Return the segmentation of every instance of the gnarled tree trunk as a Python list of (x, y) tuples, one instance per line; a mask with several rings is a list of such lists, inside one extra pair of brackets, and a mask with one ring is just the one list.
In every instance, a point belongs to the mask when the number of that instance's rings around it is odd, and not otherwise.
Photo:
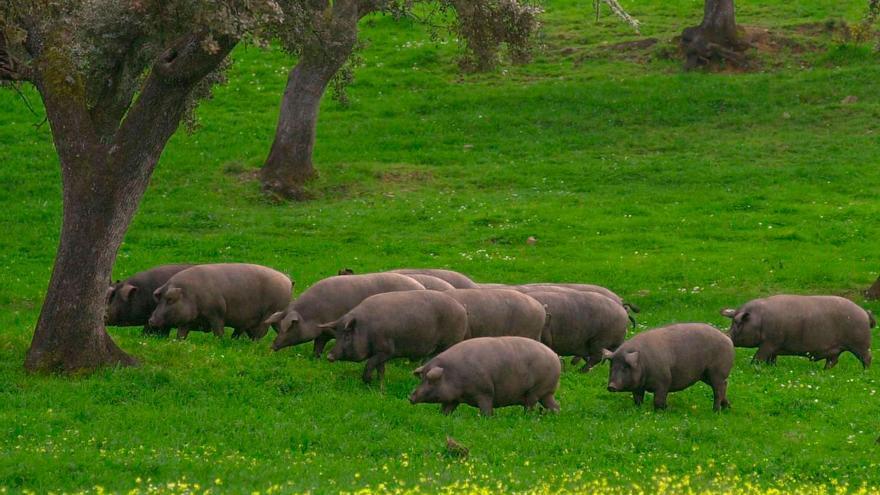
[(48, 290), (25, 362), (26, 370), (44, 372), (66, 372), (85, 371), (108, 365), (132, 365), (137, 361), (115, 345), (104, 327), (105, 295), (118, 249), (134, 215), (165, 145), (178, 126), (186, 107), (186, 101), (195, 85), (219, 65), (235, 44), (235, 40), (221, 39), (222, 47), (215, 53), (207, 55), (202, 48), (202, 37), (195, 35), (183, 39), (157, 61), (138, 98), (118, 127), (97, 124), (81, 97), (82, 89), (74, 79), (57, 81), (37, 75), (33, 82), (42, 95), (62, 169), (63, 195), (63, 216), (61, 237)]
[[(308, 199), (303, 186), (318, 175), (312, 161), (320, 102), (332, 78), (342, 67), (351, 55), (357, 40), (357, 21), (372, 9), (371, 4), (359, 5), (355, 0), (341, 0), (334, 3), (329, 21), (315, 28), (315, 36), (304, 45), (298, 64), (291, 70), (281, 104), (280, 113), (274, 140), (268, 157), (260, 172), (260, 177), (264, 191), (275, 194), (287, 199)], [(318, 23), (324, 18), (316, 16), (314, 22)]]
[(706, 65), (714, 61), (727, 61), (738, 65), (744, 63), (744, 59), (741, 53), (749, 46), (740, 36), (735, 18), (734, 0), (705, 0), (705, 7), (704, 16), (701, 25), (684, 29), (681, 38), (681, 46), (686, 58), (685, 68), (689, 69)]

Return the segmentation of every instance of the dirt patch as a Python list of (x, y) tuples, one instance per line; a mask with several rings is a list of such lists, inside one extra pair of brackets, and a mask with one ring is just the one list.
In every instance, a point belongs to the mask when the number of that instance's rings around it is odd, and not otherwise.
[(433, 176), (430, 172), (422, 170), (397, 169), (378, 171), (375, 175), (377, 179), (384, 183), (395, 184), (401, 184), (424, 183), (429, 182), (433, 180)]
[[(764, 70), (768, 67), (779, 66), (793, 61), (802, 65), (807, 64), (804, 55), (825, 50), (827, 43), (838, 29), (838, 24), (826, 22), (803, 25), (781, 30), (772, 30), (757, 26), (740, 26), (741, 38), (750, 46), (743, 54), (743, 63), (738, 65), (730, 63), (717, 63), (703, 69), (714, 72), (727, 73), (744, 73)], [(668, 40), (648, 38), (603, 45), (581, 56), (576, 62), (578, 64), (590, 59), (609, 58), (637, 63), (645, 63), (655, 60), (685, 60), (680, 45), (680, 35)]]
[(661, 41), (656, 38), (644, 38), (646, 39), (635, 40), (617, 43), (609, 46), (605, 49), (610, 50), (624, 52), (629, 52), (649, 49)]

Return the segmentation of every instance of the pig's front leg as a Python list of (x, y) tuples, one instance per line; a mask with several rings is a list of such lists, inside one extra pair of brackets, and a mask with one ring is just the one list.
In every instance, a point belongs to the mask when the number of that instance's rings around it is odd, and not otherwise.
[(759, 346), (758, 350), (754, 356), (752, 360), (753, 363), (757, 362), (771, 364), (775, 363), (777, 348), (775, 344), (765, 341)]
[(210, 327), (213, 334), (221, 339), (225, 335), (225, 331), (224, 327), (225, 325), (223, 319), (216, 317), (214, 317), (209, 320)]
[(646, 390), (643, 389), (632, 392), (634, 402), (636, 406), (641, 406), (644, 400), (645, 391)]
[(331, 338), (327, 336), (322, 334), (315, 338), (314, 343), (314, 356), (319, 359), (322, 355), (326, 345)]
[(666, 409), (667, 405), (667, 400), (668, 390), (665, 386), (663, 387), (659, 387), (655, 390), (654, 395), (653, 403), (655, 410), (662, 410)]
[(442, 414), (447, 415), (448, 415), (452, 414), (459, 404), (456, 402), (454, 403), (445, 403), (441, 406), (441, 410)]
[(368, 384), (371, 383), (373, 370), (376, 369), (378, 373), (380, 380), (384, 377), (384, 364), (388, 358), (383, 354), (376, 354), (368, 359), (362, 377), (363, 381)]
[(190, 330), (186, 325), (178, 327), (177, 332), (177, 339), (184, 340), (186, 339), (190, 331)]
[(482, 415), (489, 417), (493, 416), (493, 398), (486, 396), (482, 396), (477, 399), (478, 406), (480, 410)]

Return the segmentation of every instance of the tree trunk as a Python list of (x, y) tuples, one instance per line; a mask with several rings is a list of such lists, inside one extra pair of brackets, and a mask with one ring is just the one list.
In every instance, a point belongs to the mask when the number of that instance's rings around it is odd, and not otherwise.
[(62, 231), (53, 272), (47, 294), (25, 363), (26, 370), (35, 371), (64, 372), (88, 370), (107, 365), (132, 365), (137, 362), (117, 347), (104, 328), (105, 296), (117, 250), (121, 242), (123, 233), (133, 215), (136, 204), (120, 205), (115, 201), (114, 192), (107, 187), (108, 181), (91, 173), (100, 167), (90, 166), (87, 170), (69, 163), (62, 157), (64, 190)]
[(313, 163), (313, 153), (320, 102), (329, 82), (345, 61), (339, 63), (333, 60), (311, 60), (304, 58), (291, 70), (282, 100), (279, 118), (273, 143), (268, 157), (260, 173), (264, 190), (289, 199), (308, 199), (302, 187), (310, 180), (317, 176)]
[(880, 277), (879, 277), (870, 288), (866, 291), (865, 295), (867, 299), (872, 300), (876, 300), (880, 299)]
[(686, 58), (685, 68), (690, 69), (706, 65), (714, 61), (725, 61), (740, 65), (744, 63), (744, 59), (741, 53), (749, 46), (741, 38), (736, 24), (734, 0), (706, 0), (703, 22), (698, 26), (685, 28), (681, 37), (681, 46)]
[(104, 142), (74, 80), (48, 81), (39, 78), (34, 82), (43, 99), (62, 169), (63, 213), (61, 237), (48, 290), (25, 362), (25, 369), (34, 372), (67, 372), (86, 371), (109, 365), (134, 365), (137, 361), (118, 348), (106, 331), (104, 323), (105, 297), (117, 251), (131, 222), (165, 145), (178, 126), (193, 87), (222, 62), (235, 44), (235, 40), (221, 38), (221, 48), (215, 53), (205, 54), (198, 34), (183, 39), (162, 55), (144, 84), (137, 101), (129, 110), (109, 143)]
[(320, 102), (329, 83), (351, 55), (357, 40), (359, 18), (378, 8), (369, 1), (361, 5), (356, 0), (340, 0), (334, 3), (329, 17), (323, 14), (315, 16), (314, 36), (303, 48), (297, 65), (291, 70), (281, 104), (280, 113), (274, 140), (268, 157), (259, 174), (264, 191), (289, 199), (301, 200), (309, 198), (303, 186), (318, 175), (313, 164), (313, 153)]

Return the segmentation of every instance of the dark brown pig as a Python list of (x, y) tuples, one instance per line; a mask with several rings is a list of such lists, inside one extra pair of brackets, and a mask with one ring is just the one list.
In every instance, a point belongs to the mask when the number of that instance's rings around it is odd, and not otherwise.
[(729, 335), (736, 347), (758, 347), (752, 361), (774, 363), (778, 355), (793, 355), (806, 356), (813, 360), (825, 360), (825, 370), (836, 364), (841, 353), (847, 351), (855, 355), (867, 370), (871, 363), (871, 330), (876, 324), (871, 314), (848, 299), (835, 296), (776, 295), (766, 298), (752, 300), (738, 309), (722, 309), (722, 315), (732, 319)]
[(456, 289), (445, 292), (464, 306), (468, 313), (468, 338), (481, 337), (516, 336), (525, 337), (540, 341), (546, 319), (546, 311), (543, 305), (533, 298), (516, 291), (501, 289)]
[(602, 361), (604, 349), (615, 349), (625, 341), (628, 319), (628, 313), (620, 304), (598, 293), (572, 291), (564, 292), (550, 292), (535, 291), (527, 294), (544, 305), (549, 316), (548, 322), (544, 329), (542, 341), (561, 356), (577, 356), (587, 361), (581, 371), (586, 371)]
[(443, 414), (451, 414), (461, 402), (479, 408), (483, 415), (491, 416), (495, 407), (521, 405), (530, 411), (539, 401), (547, 410), (558, 411), (559, 406), (553, 395), (558, 387), (561, 370), (559, 358), (551, 349), (537, 341), (521, 337), (487, 337), (467, 340), (453, 346), (413, 372), (422, 382), (410, 395), (410, 403), (440, 403)]
[(157, 304), (153, 296), (153, 292), (164, 284), (174, 275), (183, 270), (194, 266), (190, 264), (169, 264), (155, 267), (138, 273), (122, 281), (118, 281), (110, 286), (107, 291), (107, 308), (105, 316), (105, 324), (115, 326), (142, 326), (145, 334), (160, 334), (167, 335), (171, 328), (153, 328), (148, 325), (149, 319)]
[(336, 337), (336, 343), (328, 354), (328, 361), (367, 361), (363, 374), (364, 382), (369, 383), (372, 379), (373, 369), (377, 371), (379, 380), (383, 380), (385, 363), (393, 358), (402, 357), (417, 359), (432, 356), (463, 340), (467, 331), (467, 313), (462, 305), (442, 292), (429, 290), (418, 290), (378, 294), (368, 298), (335, 322), (320, 325), (321, 328), (331, 330)]
[(463, 274), (454, 271), (442, 269), (398, 269), (396, 270), (391, 270), (392, 273), (398, 273), (406, 275), (427, 275), (439, 278), (447, 282), (456, 288), (475, 288), (478, 286), (470, 278)]
[(269, 326), (264, 321), (270, 315), (286, 307), (290, 300), (293, 284), (287, 276), (273, 269), (259, 265), (230, 263), (199, 265), (184, 270), (171, 277), (168, 282), (153, 293), (158, 304), (149, 321), (150, 326), (159, 328), (169, 326), (178, 327), (178, 338), (186, 338), (191, 329), (208, 329), (218, 336), (224, 336), (224, 327), (228, 326), (234, 329), (233, 338), (245, 333), (253, 340), (263, 338)]
[(424, 290), (424, 286), (407, 276), (393, 273), (377, 273), (373, 274), (335, 276), (317, 282), (283, 310), (273, 314), (265, 322), (272, 324), (278, 333), (271, 348), (277, 351), (283, 348), (311, 341), (315, 342), (314, 351), (315, 357), (320, 357), (327, 342), (335, 337), (329, 330), (320, 328), (321, 324), (337, 320), (355, 307), (368, 297), (381, 293), (414, 290)]
[(714, 410), (729, 407), (729, 402), (726, 397), (727, 379), (734, 363), (734, 348), (729, 338), (720, 331), (709, 325), (696, 323), (685, 323), (658, 328), (641, 333), (624, 343), (614, 352), (606, 350), (603, 356), (611, 361), (608, 390), (612, 392), (632, 392), (636, 405), (641, 405), (646, 391), (654, 393), (654, 409), (666, 409), (668, 393), (686, 389), (698, 381), (706, 382), (714, 391)]

